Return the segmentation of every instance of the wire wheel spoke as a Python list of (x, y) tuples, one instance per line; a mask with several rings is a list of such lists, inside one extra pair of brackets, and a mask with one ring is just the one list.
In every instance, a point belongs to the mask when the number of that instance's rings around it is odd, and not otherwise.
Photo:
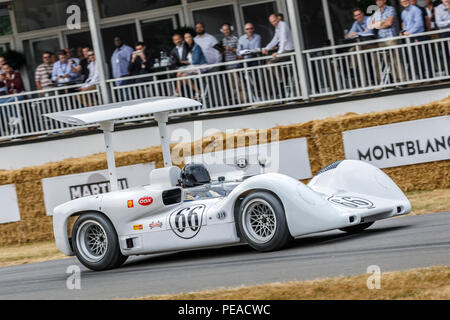
[(243, 214), (244, 228), (248, 236), (254, 241), (260, 243), (265, 243), (271, 240), (275, 234), (276, 228), (276, 216), (274, 211), (271, 205), (266, 201), (262, 199), (254, 199), (247, 204), (244, 209)]
[(89, 220), (81, 224), (79, 228), (76, 236), (77, 246), (79, 250), (81, 255), (87, 260), (91, 262), (97, 262), (101, 260), (105, 255), (107, 251), (108, 247), (108, 238), (106, 232), (102, 226), (98, 222), (93, 220)]

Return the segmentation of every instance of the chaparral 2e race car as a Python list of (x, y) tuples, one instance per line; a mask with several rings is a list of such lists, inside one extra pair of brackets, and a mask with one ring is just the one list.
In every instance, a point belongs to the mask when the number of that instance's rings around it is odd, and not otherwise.
[[(70, 124), (86, 125), (99, 123), (104, 131), (112, 192), (74, 200), (57, 207), (54, 211), (53, 221), (55, 238), (59, 250), (68, 255), (76, 255), (81, 263), (92, 270), (104, 270), (118, 267), (124, 263), (129, 256), (178, 251), (246, 243), (256, 250), (264, 252), (282, 249), (294, 238), (309, 234), (337, 229), (349, 232), (360, 231), (372, 225), (375, 221), (409, 213), (411, 209), (410, 203), (404, 194), (392, 180), (378, 168), (361, 161), (346, 160), (334, 163), (322, 170), (306, 185), (288, 176), (275, 173), (260, 174), (240, 181), (212, 181), (206, 168), (200, 164), (189, 164), (182, 170), (172, 166), (166, 126), (169, 112), (173, 110), (199, 107), (198, 102), (183, 98), (154, 98), (136, 102), (116, 104), (46, 115), (50, 118)], [(150, 175), (150, 185), (126, 190), (118, 191), (112, 143), (113, 120), (150, 114), (154, 114), (160, 129), (165, 168), (153, 170)], [(70, 238), (67, 230), (69, 218), (78, 216)]]

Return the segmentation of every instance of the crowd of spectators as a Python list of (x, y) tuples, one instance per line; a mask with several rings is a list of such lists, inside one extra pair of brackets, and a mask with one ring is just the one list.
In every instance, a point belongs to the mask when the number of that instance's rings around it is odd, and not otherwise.
[[(366, 37), (374, 39), (385, 39), (395, 37), (401, 35), (411, 35), (430, 31), (446, 29), (450, 28), (450, 0), (442, 0), (442, 3), (437, 6), (433, 0), (425, 0), (425, 7), (419, 7), (416, 0), (399, 0), (403, 9), (399, 15), (394, 7), (387, 5), (387, 0), (375, 0), (376, 4), (378, 8), (372, 16), (366, 16), (364, 12), (361, 8), (354, 8), (353, 13), (354, 23), (345, 38), (350, 38)], [(449, 35), (443, 34), (442, 37), (446, 37)], [(401, 21), (397, 21), (400, 16)]]
[[(185, 78), (190, 75), (239, 68), (243, 66), (243, 60), (254, 58), (260, 55), (273, 55), (268, 63), (278, 63), (290, 58), (279, 54), (293, 52), (295, 48), (291, 29), (281, 13), (273, 13), (267, 18), (274, 29), (274, 37), (268, 44), (262, 44), (262, 38), (251, 21), (244, 24), (244, 34), (239, 37), (230, 23), (224, 23), (221, 27), (222, 38), (218, 39), (206, 30), (204, 23), (198, 21), (192, 29), (186, 28), (173, 34), (172, 40), (174, 47), (169, 53), (157, 58), (153, 54), (145, 42), (137, 42), (132, 49), (118, 36), (113, 39), (115, 50), (109, 59), (112, 78), (116, 79), (115, 86), (121, 86), (136, 82), (146, 82), (148, 77), (137, 77), (131, 81), (127, 77), (144, 75), (156, 71), (174, 69), (180, 71), (175, 75), (180, 78)], [(444, 0), (437, 6), (433, 0), (425, 0), (425, 7), (418, 7), (415, 0), (399, 0), (403, 10), (399, 15), (394, 7), (387, 5), (387, 0), (374, 0), (378, 8), (371, 16), (366, 16), (363, 10), (359, 8), (353, 10), (354, 23), (346, 35), (346, 40), (362, 40), (387, 39), (377, 46), (390, 46), (398, 44), (397, 36), (403, 35), (407, 36), (440, 29), (450, 28), (450, 0)], [(44, 90), (78, 84), (78, 91), (92, 90), (100, 78), (93, 50), (86, 46), (77, 51), (70, 49), (61, 50), (55, 53), (45, 51), (42, 57), (42, 63), (35, 69), (35, 85), (38, 90)], [(25, 89), (20, 72), (12, 70), (11, 65), (0, 56), (0, 95), (23, 93)], [(195, 82), (181, 80), (177, 83), (176, 94), (180, 94), (180, 87), (188, 84), (196, 93)], [(402, 64), (395, 63), (394, 68), (400, 79), (404, 73)], [(429, 38), (423, 37), (412, 38), (412, 41), (421, 41)], [(261, 62), (253, 61), (245, 65), (254, 66)], [(441, 37), (449, 37), (449, 32), (440, 34)], [(226, 66), (217, 66), (223, 62), (227, 62)], [(0, 98), (0, 103), (7, 100)], [(397, 61), (395, 55), (392, 60)], [(229, 64), (236, 60), (236, 64)]]
[[(438, 5), (432, 0), (425, 0), (425, 7), (419, 7), (416, 0), (399, 0), (402, 10), (399, 15), (397, 11), (393, 6), (387, 5), (387, 0), (376, 0), (375, 2), (378, 8), (371, 16), (366, 16), (364, 12), (361, 8), (357, 8), (353, 9), (353, 18), (355, 21), (346, 35), (346, 40), (362, 42), (380, 39), (385, 41), (363, 45), (362, 49), (370, 49), (378, 47), (389, 47), (398, 45), (403, 43), (395, 37), (402, 36), (409, 36), (408, 41), (417, 43), (439, 37), (446, 38), (450, 37), (450, 32), (442, 32), (430, 36), (424, 33), (428, 31), (443, 30), (450, 28), (450, 0), (442, 0), (442, 3)], [(399, 57), (399, 53), (395, 49), (391, 52), (386, 52), (386, 64), (390, 66), (396, 79), (404, 81), (406, 78), (405, 64), (408, 62), (414, 66), (414, 77), (431, 78), (434, 71), (430, 64), (430, 59), (444, 59), (448, 61), (450, 59), (448, 46), (444, 46), (443, 52), (436, 52), (434, 47), (431, 53), (427, 49), (424, 55), (413, 50), (410, 57)], [(380, 84), (382, 75), (378, 58), (374, 57), (373, 61), (375, 73)], [(364, 69), (362, 73), (366, 73)]]

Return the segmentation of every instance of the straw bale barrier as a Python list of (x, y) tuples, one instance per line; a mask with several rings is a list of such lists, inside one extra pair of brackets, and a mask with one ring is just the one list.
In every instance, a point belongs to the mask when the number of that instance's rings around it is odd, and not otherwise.
[[(270, 142), (274, 139), (285, 140), (306, 137), (308, 142), (308, 151), (312, 170), (314, 174), (325, 166), (335, 161), (345, 159), (342, 132), (362, 128), (448, 115), (450, 114), (450, 96), (444, 100), (416, 107), (404, 108), (391, 111), (373, 113), (361, 115), (352, 113), (337, 117), (293, 125), (275, 127), (267, 132), (261, 131), (253, 131), (244, 129), (232, 135), (227, 136), (222, 133), (191, 143), (176, 146), (173, 154), (185, 155), (203, 152), (219, 151), (230, 146), (238, 146)], [(0, 225), (0, 247), (12, 244), (19, 244), (52, 239), (53, 235), (51, 217), (46, 217), (41, 179), (46, 178), (106, 169), (106, 157), (104, 153), (86, 157), (47, 164), (39, 166), (10, 171), (0, 171), (0, 185), (15, 184), (18, 196), (21, 221), (19, 222)], [(404, 191), (427, 190), (450, 187), (450, 160), (385, 169), (384, 170)], [(160, 147), (152, 147), (147, 149), (130, 152), (116, 153), (116, 159), (118, 166), (123, 166), (154, 162), (157, 168), (163, 167), (163, 161)], [(177, 164), (182, 167), (182, 162)]]

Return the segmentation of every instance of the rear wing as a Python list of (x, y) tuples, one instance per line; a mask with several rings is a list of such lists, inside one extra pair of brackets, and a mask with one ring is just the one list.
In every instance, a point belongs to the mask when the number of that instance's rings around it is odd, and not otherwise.
[(136, 101), (129, 101), (93, 107), (54, 113), (44, 114), (44, 116), (69, 125), (100, 125), (104, 135), (108, 166), (108, 172), (112, 191), (118, 190), (118, 185), (116, 167), (112, 137), (115, 121), (122, 119), (149, 115), (153, 114), (157, 122), (160, 133), (164, 164), (165, 168), (172, 166), (169, 137), (168, 136), (167, 125), (169, 113), (181, 109), (199, 107), (202, 105), (197, 101), (185, 98), (175, 97), (155, 97)]

